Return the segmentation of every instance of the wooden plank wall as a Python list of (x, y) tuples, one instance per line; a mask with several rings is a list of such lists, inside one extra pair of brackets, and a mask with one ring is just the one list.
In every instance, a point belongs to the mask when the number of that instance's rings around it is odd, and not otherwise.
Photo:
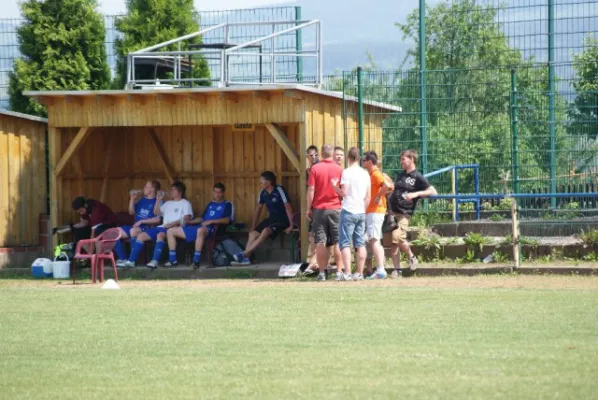
[(39, 244), (39, 215), (47, 213), (47, 204), (46, 157), (45, 148), (47, 124), (7, 115), (0, 114), (0, 247), (35, 245)]
[[(259, 189), (259, 174), (265, 170), (272, 170), (290, 194), (295, 209), (299, 208), (298, 174), (264, 126), (258, 124), (254, 132), (233, 131), (231, 126), (179, 126), (154, 128), (177, 177), (187, 185), (187, 198), (192, 202), (195, 213), (201, 213), (212, 197), (212, 187), (215, 182), (223, 182), (227, 188), (226, 197), (234, 203), (237, 221), (250, 224)], [(157, 151), (149, 137), (149, 128), (95, 128), (78, 153), (82, 175), (77, 172), (75, 157), (67, 166), (62, 176), (62, 190), (59, 201), (59, 222), (77, 221), (78, 217), (71, 212), (70, 205), (73, 198), (82, 194), (99, 200), (104, 176), (103, 172), (105, 155), (112, 139), (117, 138), (108, 170), (109, 179), (106, 202), (115, 212), (126, 211), (128, 203), (128, 191), (132, 188), (141, 188), (147, 179), (158, 179), (163, 187), (168, 187)], [(62, 138), (61, 148), (63, 153), (78, 132), (77, 128), (61, 128)], [(298, 128), (296, 124), (281, 125), (290, 140), (299, 152)]]

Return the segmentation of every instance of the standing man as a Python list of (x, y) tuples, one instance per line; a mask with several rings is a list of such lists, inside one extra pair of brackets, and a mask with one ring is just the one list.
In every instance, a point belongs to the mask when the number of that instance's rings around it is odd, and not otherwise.
[(348, 157), (349, 167), (343, 171), (339, 189), (338, 185), (339, 181), (332, 177), (331, 182), (333, 188), (342, 198), (342, 206), (340, 218), (339, 245), (345, 270), (337, 273), (336, 281), (351, 280), (351, 243), (357, 252), (356, 262), (357, 266), (356, 279), (363, 279), (363, 270), (366, 258), (365, 239), (366, 208), (370, 202), (370, 178), (368, 174), (360, 165), (359, 150), (355, 147), (349, 148)]
[(150, 225), (160, 224), (160, 217), (155, 215), (154, 211), (157, 193), (160, 189), (160, 183), (157, 181), (147, 181), (144, 187), (142, 197), (139, 196), (139, 191), (134, 191), (130, 194), (129, 207), (129, 214), (135, 216), (135, 221), (134, 225), (124, 225), (119, 228), (121, 232), (121, 239), (116, 243), (115, 250), (118, 258), (115, 264), (119, 267), (133, 267), (135, 264), (128, 262), (122, 243), (122, 239), (131, 238), (131, 243), (135, 242), (138, 234), (148, 229)]
[[(235, 262), (232, 265), (247, 265), (251, 264), (250, 258), (254, 251), (258, 247), (268, 238), (274, 238), (283, 231), (288, 234), (293, 230), (293, 213), (289, 197), (285, 189), (276, 183), (276, 175), (270, 171), (264, 171), (260, 177), (260, 184), (262, 189), (258, 196), (258, 203), (255, 209), (249, 236), (248, 242), (244, 251), (234, 255)], [(263, 221), (258, 225), (257, 223), (265, 205), (269, 214), (268, 218)]]
[[(234, 218), (234, 207), (230, 201), (225, 200), (225, 185), (221, 183), (216, 183), (213, 187), (213, 191), (214, 199), (206, 207), (202, 216), (189, 221), (187, 225), (183, 227), (179, 226), (168, 229), (167, 236), (169, 249), (176, 249), (176, 242), (177, 238), (182, 239), (189, 243), (195, 242), (195, 251), (193, 259), (193, 269), (199, 269), (201, 253), (206, 238), (216, 235), (217, 225), (229, 225)], [(169, 261), (165, 267), (173, 267), (178, 265), (176, 258), (176, 253), (169, 253)]]
[(416, 164), (418, 156), (417, 152), (413, 150), (404, 150), (400, 156), (400, 162), (403, 170), (398, 176), (395, 182), (394, 190), (389, 200), (391, 209), (395, 216), (398, 224), (398, 228), (392, 232), (392, 241), (391, 252), (394, 268), (393, 275), (398, 276), (398, 272), (400, 267), (400, 250), (408, 254), (409, 268), (413, 270), (417, 269), (418, 261), (411, 250), (407, 238), (407, 231), (410, 220), (414, 212), (418, 199), (438, 194), (436, 190), (421, 173), (416, 170)]
[(342, 147), (336, 146), (334, 149), (334, 154), (333, 159), (334, 157), (334, 162), (342, 168), (344, 168), (345, 152), (345, 151)]
[(319, 271), (317, 280), (322, 281), (326, 280), (325, 270), (328, 264), (329, 257), (326, 247), (327, 242), (333, 246), (335, 257), (338, 261), (341, 257), (338, 243), (341, 202), (340, 197), (330, 184), (332, 180), (340, 181), (343, 169), (332, 161), (333, 149), (331, 145), (324, 144), (321, 151), (322, 160), (311, 168), (308, 181), (307, 202), (306, 214), (308, 219), (312, 221)]
[[(147, 265), (147, 267), (153, 269), (157, 268), (161, 253), (165, 244), (166, 232), (171, 228), (177, 226), (186, 225), (193, 217), (192, 207), (190, 202), (185, 198), (186, 192), (186, 187), (181, 181), (176, 181), (171, 186), (170, 194), (171, 200), (160, 205), (162, 198), (158, 197), (154, 210), (157, 215), (161, 215), (163, 220), (163, 224), (157, 227), (148, 229), (137, 236), (137, 241), (131, 244), (131, 253), (129, 259), (130, 263), (134, 263), (142, 250), (145, 242), (152, 240), (156, 242), (152, 259)], [(176, 255), (176, 249), (170, 249), (171, 254)]]
[[(375, 267), (375, 271), (371, 276), (372, 279), (382, 279), (386, 278), (384, 249), (381, 242), (383, 237), (382, 228), (387, 209), (387, 203), (386, 194), (395, 187), (391, 183), (387, 182), (378, 167), (378, 154), (373, 151), (369, 151), (364, 154), (363, 161), (363, 166), (369, 173), (371, 184), (371, 200), (366, 211), (366, 239), (369, 244), (374, 257)], [(363, 279), (363, 276), (356, 275), (356, 279)]]

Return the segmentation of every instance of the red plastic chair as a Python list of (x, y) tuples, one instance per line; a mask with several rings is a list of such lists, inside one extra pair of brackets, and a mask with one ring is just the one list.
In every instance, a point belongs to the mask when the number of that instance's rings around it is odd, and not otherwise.
[[(113, 251), (116, 244), (121, 239), (121, 233), (119, 228), (110, 228), (103, 232), (98, 238), (96, 245), (96, 256), (95, 265), (99, 270), (100, 282), (103, 282), (104, 278), (104, 262), (107, 260), (111, 261), (113, 267), (115, 280), (118, 281), (118, 276), (116, 264)], [(95, 277), (94, 272), (92, 270), (93, 282), (95, 282)]]
[[(92, 282), (95, 283), (96, 281), (96, 248), (100, 237), (95, 237), (97, 238), (80, 240), (78, 241), (75, 253), (74, 260), (78, 259), (89, 259), (91, 266)], [(75, 276), (76, 262), (74, 261), (72, 263), (71, 271), (73, 279), (73, 283), (75, 283)]]

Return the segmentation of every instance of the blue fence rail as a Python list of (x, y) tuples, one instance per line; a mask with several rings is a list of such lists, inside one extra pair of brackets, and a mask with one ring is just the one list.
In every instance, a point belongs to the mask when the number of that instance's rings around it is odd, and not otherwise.
[[(459, 178), (458, 171), (464, 169), (474, 169), (474, 194), (479, 196), (479, 164), (464, 164), (460, 165), (450, 166), (423, 175), (428, 178), (448, 172), (452, 173), (452, 192), (455, 196), (459, 194)], [(467, 195), (467, 197), (461, 198), (453, 198), (453, 219), (455, 222), (459, 221), (459, 204), (464, 203), (474, 203), (476, 214), (476, 219), (480, 220), (481, 211), (480, 198)]]

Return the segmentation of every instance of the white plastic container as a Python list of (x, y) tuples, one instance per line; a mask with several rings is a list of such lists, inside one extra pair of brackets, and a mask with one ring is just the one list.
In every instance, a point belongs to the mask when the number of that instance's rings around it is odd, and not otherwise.
[(33, 262), (31, 267), (32, 269), (32, 276), (38, 278), (45, 278), (53, 276), (53, 264), (52, 260), (45, 258), (38, 258)]
[[(61, 253), (58, 257), (56, 257), (52, 264), (53, 274), (53, 279), (70, 279), (70, 269), (71, 263), (68, 257), (65, 253)], [(62, 256), (66, 257), (66, 261), (57, 261), (58, 258)]]

